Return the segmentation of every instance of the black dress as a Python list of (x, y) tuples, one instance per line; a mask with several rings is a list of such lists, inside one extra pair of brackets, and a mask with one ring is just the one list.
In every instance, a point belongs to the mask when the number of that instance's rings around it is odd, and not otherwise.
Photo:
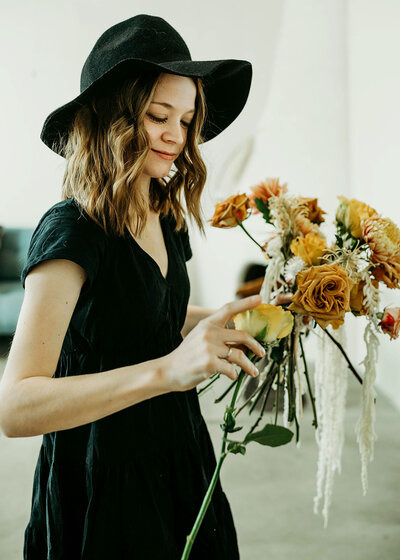
[[(216, 459), (211, 439), (199, 406), (197, 388), (182, 392), (172, 392), (143, 401), (104, 418), (75, 428), (44, 434), (34, 475), (31, 516), (25, 531), (24, 560), (179, 560), (216, 466)], [(181, 331), (185, 319), (190, 288), (185, 261), (192, 257), (188, 233), (183, 230), (174, 233), (175, 220), (171, 212), (160, 219), (168, 256), (168, 273), (164, 279), (157, 263), (139, 245), (126, 230), (125, 236), (108, 235), (69, 197), (57, 203), (44, 213), (33, 233), (21, 281), (25, 289), (25, 276), (35, 265), (44, 260), (61, 258), (75, 261), (86, 270), (87, 275), (65, 337), (54, 377), (60, 377), (101, 372), (157, 358), (173, 351), (182, 341)], [(219, 479), (212, 499), (191, 551), (190, 560), (239, 559), (236, 531), (229, 504)]]

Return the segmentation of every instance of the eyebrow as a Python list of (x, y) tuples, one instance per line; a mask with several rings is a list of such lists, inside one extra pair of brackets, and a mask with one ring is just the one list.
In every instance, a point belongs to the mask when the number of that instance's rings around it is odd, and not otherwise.
[[(168, 108), (174, 108), (173, 105), (170, 104), (166, 102), (155, 102), (153, 101), (150, 103), (154, 104), (158, 104), (164, 106)], [(188, 113), (193, 113), (196, 111), (193, 109), (191, 110), (187, 110), (185, 114)]]

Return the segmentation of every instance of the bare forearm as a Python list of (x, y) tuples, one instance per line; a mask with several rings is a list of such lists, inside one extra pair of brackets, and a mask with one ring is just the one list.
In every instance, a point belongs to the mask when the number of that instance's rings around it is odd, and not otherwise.
[(7, 437), (29, 437), (60, 430), (70, 429), (102, 418), (135, 404), (158, 395), (168, 392), (163, 379), (163, 357), (142, 363), (97, 373), (58, 378), (43, 376), (28, 377), (18, 382), (10, 388), (0, 387), (0, 427)]
[(215, 309), (205, 308), (200, 306), (190, 305), (187, 308), (187, 313), (184, 325), (181, 332), (182, 336), (184, 337), (197, 325), (199, 321), (207, 317), (211, 314), (215, 312)]

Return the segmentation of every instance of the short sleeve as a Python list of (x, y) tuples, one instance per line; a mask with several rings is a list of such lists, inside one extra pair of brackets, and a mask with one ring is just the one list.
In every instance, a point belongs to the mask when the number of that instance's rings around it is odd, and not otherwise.
[(57, 206), (53, 207), (43, 215), (32, 235), (24, 267), (21, 273), (20, 278), (23, 288), (25, 288), (25, 279), (29, 272), (39, 263), (52, 259), (65, 259), (73, 261), (83, 267), (88, 275), (82, 290), (91, 289), (98, 274), (101, 256), (101, 249), (99, 241), (99, 233), (94, 229), (95, 223), (88, 217), (81, 214), (77, 208), (69, 204)]

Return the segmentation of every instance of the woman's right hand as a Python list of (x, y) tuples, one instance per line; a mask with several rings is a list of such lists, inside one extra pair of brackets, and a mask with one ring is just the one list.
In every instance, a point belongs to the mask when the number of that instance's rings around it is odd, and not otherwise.
[[(226, 324), (238, 313), (251, 309), (262, 303), (261, 295), (256, 295), (227, 303), (206, 318), (201, 320), (188, 334), (177, 348), (165, 357), (163, 371), (163, 377), (168, 391), (188, 391), (218, 372), (233, 380), (238, 377), (234, 363), (241, 367), (245, 372), (255, 378), (258, 374), (258, 370), (246, 355), (247, 348), (260, 357), (265, 355), (264, 349), (255, 339), (245, 331), (225, 328)], [(230, 348), (233, 348), (230, 357), (226, 358)]]

